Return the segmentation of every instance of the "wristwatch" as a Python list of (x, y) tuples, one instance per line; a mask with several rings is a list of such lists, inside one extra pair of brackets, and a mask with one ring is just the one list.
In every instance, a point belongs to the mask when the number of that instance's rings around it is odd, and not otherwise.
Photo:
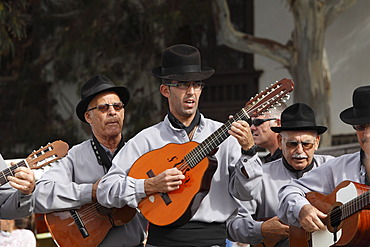
[(245, 151), (242, 147), (241, 151), (243, 155), (247, 155), (252, 156), (256, 154), (257, 153), (257, 149), (258, 149), (257, 145), (253, 145), (250, 149), (246, 150)]

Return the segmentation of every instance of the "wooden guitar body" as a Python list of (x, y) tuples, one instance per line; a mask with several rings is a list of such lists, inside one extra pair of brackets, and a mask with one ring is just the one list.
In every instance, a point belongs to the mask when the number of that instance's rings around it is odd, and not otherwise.
[[(323, 222), (327, 225), (327, 231), (320, 231), (312, 233), (308, 233), (301, 228), (290, 226), (290, 246), (314, 247), (329, 246), (347, 246), (352, 247), (370, 246), (370, 212), (369, 207), (370, 199), (369, 190), (370, 186), (349, 181), (342, 181), (331, 194), (327, 195), (315, 192), (311, 192), (307, 193), (306, 197), (312, 205), (328, 215), (327, 219)], [(336, 231), (337, 241), (334, 241), (334, 233)]]
[(134, 178), (140, 179), (144, 179), (155, 176), (159, 174), (167, 169), (176, 167), (180, 170), (182, 170), (185, 177), (182, 184), (179, 189), (168, 193), (156, 193), (145, 198), (140, 202), (138, 207), (145, 218), (150, 222), (157, 225), (180, 225), (186, 222), (193, 216), (201, 201), (208, 192), (212, 177), (217, 168), (217, 164), (211, 163), (207, 157), (203, 159), (195, 166), (191, 168), (184, 164), (184, 156), (200, 144), (193, 142), (189, 142), (182, 144), (168, 144), (160, 149), (154, 150), (140, 157), (134, 164), (130, 170), (128, 175)]
[(120, 209), (113, 208), (111, 209), (106, 208), (97, 203), (87, 204), (77, 210), (69, 210), (56, 212), (45, 214), (45, 221), (49, 231), (57, 245), (63, 247), (79, 246), (90, 247), (98, 246), (105, 237), (112, 226), (120, 226), (130, 221), (134, 217), (136, 210), (127, 206)]
[(140, 201), (138, 208), (146, 219), (153, 224), (161, 226), (170, 225), (172, 226), (184, 224), (194, 215), (202, 200), (208, 192), (213, 175), (217, 168), (217, 160), (208, 155), (230, 136), (229, 131), (233, 122), (240, 120), (248, 120), (253, 116), (257, 116), (266, 111), (270, 108), (284, 101), (289, 97), (288, 93), (292, 91), (294, 87), (294, 83), (289, 79), (284, 78), (265, 90), (258, 94), (246, 103), (245, 107), (243, 108), (201, 143), (191, 142), (183, 144), (169, 144), (159, 149), (148, 152), (139, 158), (131, 167), (128, 176), (138, 179), (145, 179), (156, 176), (167, 169), (177, 167), (185, 176), (183, 182), (179, 189), (168, 193), (155, 193), (146, 197)]

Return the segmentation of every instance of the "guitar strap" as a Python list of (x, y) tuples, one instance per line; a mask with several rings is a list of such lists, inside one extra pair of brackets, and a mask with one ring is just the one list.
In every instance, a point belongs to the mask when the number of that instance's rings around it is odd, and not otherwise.
[(124, 145), (125, 143), (123, 139), (123, 137), (121, 134), (121, 139), (113, 155), (113, 157), (108, 156), (107, 152), (104, 149), (98, 141), (94, 135), (93, 136), (91, 140), (91, 145), (93, 149), (97, 159), (99, 165), (103, 166), (104, 170), (104, 171), (106, 174), (112, 165), (112, 160), (119, 151)]

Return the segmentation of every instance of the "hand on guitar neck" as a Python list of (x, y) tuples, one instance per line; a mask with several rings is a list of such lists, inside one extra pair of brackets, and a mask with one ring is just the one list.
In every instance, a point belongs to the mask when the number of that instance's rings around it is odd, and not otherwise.
[(239, 121), (233, 122), (229, 131), (228, 132), (230, 135), (236, 138), (238, 142), (244, 150), (248, 150), (255, 144), (254, 141), (253, 136), (251, 132), (249, 124), (246, 121), (240, 120)]
[(310, 204), (305, 204), (307, 205), (303, 206), (299, 214), (299, 218), (300, 224), (304, 230), (308, 232), (312, 232), (320, 230), (325, 230), (326, 228), (323, 222), (327, 216), (327, 215), (322, 212), (315, 207)]
[(186, 178), (185, 177), (181, 171), (176, 168), (172, 168), (164, 171), (156, 176), (146, 179), (145, 179), (144, 183), (144, 187), (146, 195), (150, 195), (154, 193), (160, 192), (165, 193), (173, 191), (179, 189), (180, 185), (182, 184), (182, 180)]
[(281, 222), (279, 218), (275, 216), (263, 222), (261, 226), (261, 231), (263, 238), (263, 243), (267, 246), (274, 246), (281, 240), (289, 237), (289, 226)]
[[(7, 179), (8, 180), (10, 185), (24, 194), (28, 195), (32, 193), (34, 189), (35, 185), (35, 178), (34, 174), (32, 170), (26, 167), (19, 167), (14, 170), (15, 173), (14, 176), (8, 176)], [(12, 163), (13, 166), (16, 163)]]

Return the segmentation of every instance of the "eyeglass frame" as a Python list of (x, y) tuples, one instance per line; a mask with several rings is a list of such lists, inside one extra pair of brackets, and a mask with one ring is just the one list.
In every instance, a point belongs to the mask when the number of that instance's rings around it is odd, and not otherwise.
[[(115, 111), (119, 111), (123, 109), (124, 109), (125, 105), (122, 101), (118, 101), (120, 102), (116, 102), (111, 104), (104, 103), (106, 104), (98, 104), (98, 105), (87, 110), (87, 112), (96, 109), (103, 113), (107, 112), (109, 110), (110, 106), (114, 106), (113, 107)], [(118, 109), (117, 109), (114, 107), (118, 105), (116, 104), (122, 104), (122, 107)], [(99, 109), (103, 106), (108, 108), (105, 110)]]
[[(204, 82), (200, 80), (198, 81), (193, 81), (195, 82), (191, 84), (191, 82), (192, 81), (179, 81), (176, 83), (165, 83), (165, 85), (172, 87), (176, 87), (182, 90), (186, 90), (190, 88), (191, 85), (195, 90), (200, 90), (204, 88), (205, 87), (205, 83), (202, 83)], [(180, 87), (179, 88), (179, 84), (184, 86), (187, 85), (187, 87), (186, 88)], [(197, 84), (197, 88), (196, 86)]]
[(368, 124), (353, 125), (351, 126), (357, 131), (363, 131), (367, 128), (366, 127), (370, 126), (370, 123), (366, 123)]
[[(284, 137), (283, 139), (287, 148), (292, 149), (296, 149), (300, 143), (302, 147), (305, 150), (309, 150), (313, 148), (316, 143), (316, 138), (312, 144), (312, 142), (298, 141), (289, 140), (287, 141)], [(290, 143), (289, 144), (289, 145), (286, 144)], [(307, 146), (308, 145), (310, 146)]]
[[(261, 125), (265, 122), (275, 120), (278, 118), (272, 118), (262, 119), (254, 118), (256, 119), (251, 120), (253, 119), (250, 119), (247, 121), (250, 126), (255, 125), (253, 126), (257, 127)], [(256, 121), (261, 123), (257, 124), (256, 124)]]

